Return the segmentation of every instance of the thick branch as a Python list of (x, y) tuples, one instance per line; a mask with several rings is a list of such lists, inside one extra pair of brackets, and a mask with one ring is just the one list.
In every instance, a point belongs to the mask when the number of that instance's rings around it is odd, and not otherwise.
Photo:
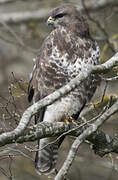
[[(13, 135), (11, 140), (9, 138), (7, 142), (1, 142), (0, 146), (2, 146), (6, 144), (13, 143), (18, 142), (16, 143), (21, 143), (25, 142), (34, 141), (34, 140), (52, 136), (56, 136), (69, 135), (78, 136), (82, 134), (88, 127), (89, 129), (91, 131), (89, 133), (93, 135), (88, 136), (89, 134), (87, 134), (87, 140), (88, 140), (95, 146), (93, 146), (95, 153), (96, 153), (101, 156), (105, 155), (106, 153), (113, 152), (118, 153), (118, 139), (110, 136), (101, 131), (98, 130), (94, 133), (92, 133), (91, 128), (93, 128), (93, 126), (91, 127), (91, 125), (87, 123), (86, 125), (84, 122), (84, 124), (80, 126), (76, 126), (75, 124), (71, 123), (68, 125), (63, 122), (52, 123), (42, 122), (34, 126), (25, 132), (24, 133), (24, 134), (19, 137), (15, 139)], [(118, 111), (118, 101), (113, 105), (100, 117), (98, 119), (94, 124), (95, 127), (97, 128), (106, 120), (116, 112)]]
[(41, 108), (51, 104), (58, 99), (64, 95), (68, 93), (80, 85), (80, 83), (84, 81), (90, 74), (90, 73), (94, 73), (105, 72), (118, 65), (118, 53), (116, 53), (110, 60), (105, 63), (101, 65), (93, 66), (88, 67), (88, 69), (83, 69), (83, 70), (80, 74), (80, 75), (73, 79), (66, 85), (48, 96), (34, 104), (25, 111), (22, 117), (18, 126), (13, 131), (4, 133), (0, 135), (0, 143), (1, 145), (4, 141), (4, 144), (6, 144), (8, 140), (9, 142), (14, 136), (14, 140), (21, 136), (24, 131), (27, 127), (30, 121), (31, 117), (41, 109)]

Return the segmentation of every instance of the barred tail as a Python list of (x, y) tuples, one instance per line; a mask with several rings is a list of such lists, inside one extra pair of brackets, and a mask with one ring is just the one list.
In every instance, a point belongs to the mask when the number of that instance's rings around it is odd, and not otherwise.
[(45, 139), (41, 139), (39, 145), (39, 150), (36, 152), (35, 165), (36, 170), (40, 175), (43, 174), (47, 175), (53, 173), (51, 172), (55, 171), (55, 168), (58, 155), (58, 142), (49, 144), (51, 142), (55, 139), (53, 138), (43, 138)]

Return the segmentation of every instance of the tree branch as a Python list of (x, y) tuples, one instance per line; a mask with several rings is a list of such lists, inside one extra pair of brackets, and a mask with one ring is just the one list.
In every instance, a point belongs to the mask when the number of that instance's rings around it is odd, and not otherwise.
[[(72, 145), (72, 146), (67, 157), (67, 158), (62, 167), (58, 173), (55, 178), (55, 180), (59, 180), (64, 179), (65, 175), (67, 175), (67, 173), (69, 170), (70, 166), (71, 166), (74, 159), (76, 155), (78, 149), (81, 144), (84, 140), (98, 129), (108, 118), (116, 112), (118, 111), (118, 99), (117, 102), (110, 108), (98, 119), (85, 130), (84, 131), (83, 133), (78, 136)], [(107, 136), (106, 139), (107, 137), (109, 142), (108, 145), (110, 142), (110, 140)]]
[(95, 18), (93, 18), (89, 12), (88, 7), (87, 9), (86, 5), (85, 1), (86, 2), (85, 0), (81, 0), (82, 5), (87, 16), (90, 21), (96, 24), (99, 29), (103, 34), (105, 36), (105, 40), (106, 42), (109, 46), (113, 53), (115, 53), (116, 52), (114, 48), (113, 46), (112, 48), (112, 43), (110, 41), (108, 32), (107, 32), (100, 22), (95, 20)]
[(48, 9), (42, 9), (34, 11), (17, 12), (7, 13), (2, 13), (0, 16), (0, 22), (10, 23), (14, 23), (14, 24), (23, 22), (33, 20), (38, 20), (43, 18), (47, 16), (50, 10), (51, 9), (46, 8)]
[[(89, 133), (91, 134), (90, 137), (88, 133), (88, 135), (87, 140), (91, 142), (93, 144), (93, 148), (96, 154), (100, 155), (98, 156), (103, 156), (108, 153), (111, 152), (113, 152), (118, 153), (118, 138), (110, 136), (99, 130), (97, 130), (94, 134), (91, 130), (91, 124), (89, 124), (89, 122), (79, 125), (78, 126), (72, 123), (67, 124), (63, 122), (50, 123), (46, 122), (42, 122), (38, 124), (33, 126), (32, 126), (18, 138), (14, 138), (14, 136), (6, 142), (1, 142), (0, 146), (2, 146), (6, 144), (17, 143), (21, 143), (25, 142), (34, 141), (38, 139), (44, 138), (46, 137), (59, 136), (59, 138), (64, 135), (69, 135), (77, 137), (83, 133), (88, 127), (90, 131)], [(93, 126), (94, 126), (97, 128), (105, 121), (116, 112), (118, 111), (118, 101), (113, 105), (97, 119)]]
[(31, 117), (35, 114), (42, 108), (53, 103), (55, 101), (64, 95), (68, 93), (73, 90), (80, 85), (80, 83), (84, 81), (90, 74), (91, 73), (97, 73), (104, 72), (104, 73), (112, 68), (116, 66), (118, 66), (118, 53), (116, 53), (110, 60), (105, 63), (100, 65), (94, 66), (90, 66), (86, 69), (82, 69), (84, 70), (80, 73), (80, 75), (73, 79), (66, 85), (48, 96), (41, 100), (31, 106), (24, 112), (22, 117), (18, 125), (13, 131), (4, 133), (0, 135), (0, 144), (3, 145), (10, 141), (14, 138), (15, 141), (19, 136), (21, 136), (27, 127), (30, 121)]
[[(98, 0), (100, 1), (96, 0), (88, 0), (90, 1), (86, 1), (86, 8), (90, 11), (96, 11), (110, 6), (114, 7), (118, 6), (118, 1), (114, 0)], [(82, 8), (84, 9), (83, 5)]]

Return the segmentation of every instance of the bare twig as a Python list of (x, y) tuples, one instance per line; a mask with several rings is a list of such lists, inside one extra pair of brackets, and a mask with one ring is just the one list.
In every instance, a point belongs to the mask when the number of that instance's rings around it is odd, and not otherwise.
[(103, 93), (101, 100), (101, 102), (103, 102), (106, 91), (108, 84), (107, 80), (106, 82), (105, 80), (105, 85)]
[(24, 43), (22, 38), (18, 37), (20, 36), (18, 35), (17, 34), (6, 22), (3, 21), (0, 21), (0, 24), (4, 25), (3, 26), (10, 34), (15, 40), (13, 41), (12, 39), (12, 41), (5, 38), (7, 37), (2, 37), (4, 36), (0, 37), (0, 38), (7, 42), (12, 43), (18, 45), (23, 48), (24, 48), (29, 51), (35, 53), (39, 51), (39, 49), (36, 49), (28, 46)]
[(101, 79), (108, 82), (113, 81), (114, 81), (118, 80), (118, 76), (114, 76), (116, 77), (107, 78), (103, 78)]
[(96, 24), (99, 30), (104, 34), (106, 43), (108, 44), (113, 53), (115, 53), (115, 49), (113, 48), (112, 44), (109, 39), (109, 35), (106, 30), (101, 24), (99, 21), (95, 20), (96, 19), (92, 17), (89, 12), (86, 6), (85, 1), (86, 0), (81, 0), (81, 2), (83, 6), (85, 12), (89, 20)]

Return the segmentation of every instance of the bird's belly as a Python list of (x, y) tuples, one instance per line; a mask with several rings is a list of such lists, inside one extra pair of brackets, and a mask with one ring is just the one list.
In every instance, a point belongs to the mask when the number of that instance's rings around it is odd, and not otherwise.
[(49, 105), (46, 109), (44, 117), (44, 121), (53, 122), (57, 121), (57, 122), (69, 117), (72, 116), (72, 115), (77, 113), (80, 108), (81, 110), (82, 104), (80, 100), (81, 98), (78, 96), (73, 96), (73, 94), (71, 94), (67, 96), (63, 98), (62, 98), (51, 105)]
[(80, 86), (73, 91), (72, 91), (67, 95), (66, 95), (51, 105), (48, 106), (45, 112), (44, 121), (47, 120), (45, 121), (51, 122), (60, 121), (71, 116), (75, 115), (82, 110), (82, 109), (86, 102), (90, 101), (94, 93), (99, 82), (99, 78), (95, 77), (94, 75), (90, 75), (83, 83), (79, 85)]

